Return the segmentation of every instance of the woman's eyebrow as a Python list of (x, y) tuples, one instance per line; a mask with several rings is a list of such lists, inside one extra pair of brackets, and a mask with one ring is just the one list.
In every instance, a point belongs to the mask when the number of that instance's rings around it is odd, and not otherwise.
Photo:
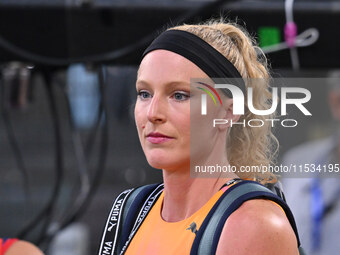
[(171, 82), (167, 84), (166, 84), (168, 89), (171, 89), (179, 87), (183, 88), (184, 87), (190, 88), (190, 83), (183, 81), (178, 81), (174, 82)]
[[(189, 88), (190, 88), (190, 83), (185, 81), (171, 81), (173, 82), (169, 82), (165, 84), (167, 90), (168, 89), (173, 89), (175, 87), (181, 87), (185, 86)], [(153, 87), (146, 81), (144, 80), (137, 80), (136, 83), (136, 87), (138, 84), (142, 85), (149, 86)]]
[(147, 82), (141, 79), (137, 79), (136, 81), (136, 85), (139, 84), (149, 84)]

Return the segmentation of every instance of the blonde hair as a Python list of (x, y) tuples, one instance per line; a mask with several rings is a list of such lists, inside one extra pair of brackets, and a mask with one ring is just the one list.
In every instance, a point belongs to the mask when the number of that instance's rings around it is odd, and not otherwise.
[[(267, 60), (261, 49), (256, 45), (255, 41), (248, 33), (245, 29), (236, 23), (226, 22), (222, 19), (218, 20), (210, 20), (204, 23), (192, 25), (186, 24), (169, 28), (170, 29), (183, 30), (194, 34), (207, 42), (222, 54), (234, 65), (244, 79), (251, 82), (246, 82), (247, 87), (251, 85), (253, 89), (253, 106), (259, 110), (270, 109), (272, 96), (269, 85), (270, 75)], [(239, 122), (247, 121), (255, 118), (263, 121), (264, 125), (260, 127), (253, 128), (248, 126), (236, 125), (229, 129), (229, 135), (226, 143), (229, 163), (238, 169), (242, 166), (267, 166), (275, 163), (274, 160), (278, 150), (278, 141), (271, 131), (271, 123), (264, 120), (268, 117), (273, 119), (275, 114), (263, 116), (256, 115), (249, 111), (248, 106), (245, 104), (245, 114), (240, 117)], [(239, 178), (254, 180), (264, 183), (272, 183), (277, 181), (276, 175), (268, 172), (264, 173), (244, 173), (238, 172)]]

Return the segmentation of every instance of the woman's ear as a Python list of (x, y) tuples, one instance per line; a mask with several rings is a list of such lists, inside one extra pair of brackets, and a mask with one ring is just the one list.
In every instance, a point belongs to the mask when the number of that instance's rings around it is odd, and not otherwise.
[(225, 101), (226, 103), (223, 107), (223, 119), (227, 121), (228, 122), (224, 125), (219, 125), (220, 130), (224, 130), (227, 128), (231, 127), (231, 124), (236, 122), (240, 119), (241, 115), (235, 115), (233, 112), (233, 99), (229, 99)]

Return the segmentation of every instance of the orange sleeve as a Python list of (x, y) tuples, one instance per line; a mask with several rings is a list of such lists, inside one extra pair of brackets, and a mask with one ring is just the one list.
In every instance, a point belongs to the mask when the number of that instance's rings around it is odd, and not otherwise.
[(271, 200), (267, 200), (278, 206), (284, 213), (286, 216), (286, 214), (283, 208), (277, 203)]

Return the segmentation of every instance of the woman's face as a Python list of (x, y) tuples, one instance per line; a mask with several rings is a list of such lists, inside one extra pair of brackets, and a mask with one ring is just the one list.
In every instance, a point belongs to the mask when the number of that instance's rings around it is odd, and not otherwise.
[[(135, 119), (140, 142), (149, 164), (155, 168), (171, 170), (181, 168), (187, 168), (190, 164), (190, 78), (209, 78), (205, 73), (190, 61), (178, 54), (165, 50), (156, 50), (147, 54), (141, 62), (136, 83), (136, 89), (138, 94), (135, 109)], [(160, 137), (150, 134), (152, 132), (161, 134), (169, 138)]]

